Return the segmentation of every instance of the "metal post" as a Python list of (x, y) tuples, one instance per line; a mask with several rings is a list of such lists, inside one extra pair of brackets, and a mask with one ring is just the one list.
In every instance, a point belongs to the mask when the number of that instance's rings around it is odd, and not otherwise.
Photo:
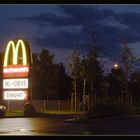
[(44, 100), (44, 113), (46, 109), (46, 107), (45, 109), (46, 103), (45, 98)]
[(123, 104), (123, 91), (121, 91), (121, 104)]
[(59, 100), (59, 111), (61, 111), (61, 100)]
[(8, 101), (8, 105), (7, 110), (9, 111), (10, 110), (9, 107), (9, 99)]
[(84, 79), (83, 90), (83, 95), (85, 95), (85, 91), (86, 79)]
[(30, 88), (30, 101), (32, 104), (32, 86), (33, 78), (32, 80), (33, 76), (33, 63), (31, 66), (31, 75), (30, 79), (31, 77), (30, 84), (31, 87)]
[(71, 93), (71, 113), (73, 110), (73, 93)]
[(130, 92), (130, 106), (132, 106), (132, 92)]

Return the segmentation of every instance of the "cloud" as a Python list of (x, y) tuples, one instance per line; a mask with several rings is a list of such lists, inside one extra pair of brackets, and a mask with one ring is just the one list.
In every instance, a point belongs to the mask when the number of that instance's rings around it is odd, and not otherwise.
[(59, 8), (62, 13), (62, 15), (58, 14), (57, 15), (57, 10), (55, 15), (55, 13), (45, 12), (47, 13), (40, 13), (37, 15), (32, 16), (28, 17), (27, 16), (17, 17), (13, 18), (20, 21), (25, 21), (30, 22), (36, 24), (38, 24), (40, 26), (48, 24), (48, 23), (54, 26), (61, 26), (82, 25), (91, 22), (95, 21), (94, 22), (111, 17), (116, 17), (117, 15), (111, 10), (104, 10), (100, 11), (96, 6), (90, 6), (72, 5), (60, 5)]
[(35, 15), (30, 17), (15, 17), (14, 19), (21, 21), (30, 22), (36, 24), (40, 26), (44, 26), (48, 24), (51, 24), (53, 26), (63, 26), (80, 25), (81, 23), (79, 20), (75, 20), (73, 17), (59, 16), (53, 13), (40, 13), (39, 15)]
[(13, 18), (21, 22), (29, 22), (32, 24), (38, 25), (40, 27), (39, 29), (42, 33), (40, 36), (39, 34), (34, 36), (36, 44), (41, 47), (44, 46), (50, 46), (53, 48), (65, 48), (69, 49), (75, 47), (77, 47), (80, 51), (85, 49), (86, 51), (86, 44), (90, 43), (92, 41), (91, 34), (92, 31), (95, 31), (97, 35), (98, 45), (99, 46), (107, 48), (107, 49), (111, 51), (105, 54), (110, 58), (114, 59), (118, 57), (122, 46), (121, 41), (125, 38), (127, 38), (128, 42), (131, 43), (138, 42), (140, 38), (140, 14), (138, 13), (126, 13), (116, 13), (115, 11), (106, 9), (100, 9), (101, 6), (89, 5), (58, 5), (59, 13), (63, 13), (61, 14), (54, 13), (48, 12), (43, 12), (36, 15), (23, 17), (17, 17)]

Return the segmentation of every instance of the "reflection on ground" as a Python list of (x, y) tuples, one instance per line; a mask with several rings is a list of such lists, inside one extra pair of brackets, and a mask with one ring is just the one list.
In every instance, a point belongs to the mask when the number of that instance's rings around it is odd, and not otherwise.
[(51, 135), (65, 135), (82, 134), (90, 134), (88, 133), (90, 132), (86, 131), (86, 127), (81, 125), (77, 127), (76, 128), (74, 124), (64, 123), (64, 118), (57, 117), (55, 118), (1, 118), (0, 121), (0, 135), (44, 135), (42, 136)]

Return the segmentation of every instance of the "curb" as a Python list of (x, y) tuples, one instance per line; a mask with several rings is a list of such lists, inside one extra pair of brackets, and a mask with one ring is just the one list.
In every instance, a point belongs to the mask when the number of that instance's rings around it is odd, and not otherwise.
[(79, 120), (81, 121), (77, 120), (64, 120), (64, 123), (79, 123), (77, 124), (86, 123), (90, 123), (92, 121), (86, 120), (82, 120), (84, 121)]

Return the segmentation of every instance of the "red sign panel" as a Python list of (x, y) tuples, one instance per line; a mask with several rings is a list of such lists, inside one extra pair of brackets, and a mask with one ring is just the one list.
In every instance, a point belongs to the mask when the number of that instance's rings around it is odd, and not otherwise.
[(3, 68), (3, 77), (6, 78), (15, 77), (13, 78), (20, 77), (28, 77), (29, 73), (29, 65), (25, 66), (24, 66), (20, 64), (16, 65), (8, 65), (8, 66)]

